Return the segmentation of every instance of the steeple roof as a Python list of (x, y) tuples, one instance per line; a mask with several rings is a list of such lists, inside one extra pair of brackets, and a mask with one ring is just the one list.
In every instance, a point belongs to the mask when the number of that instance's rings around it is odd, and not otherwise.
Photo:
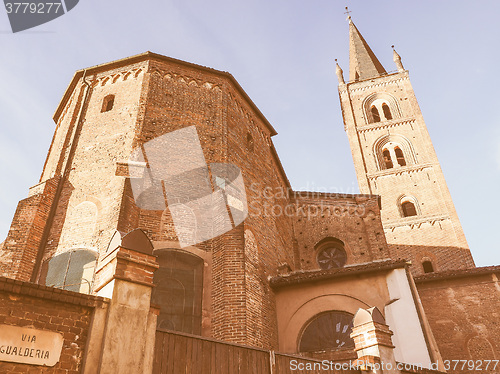
[(386, 71), (373, 52), (357, 28), (349, 17), (349, 46), (350, 50), (349, 61), (349, 81), (356, 81), (380, 76), (387, 73)]

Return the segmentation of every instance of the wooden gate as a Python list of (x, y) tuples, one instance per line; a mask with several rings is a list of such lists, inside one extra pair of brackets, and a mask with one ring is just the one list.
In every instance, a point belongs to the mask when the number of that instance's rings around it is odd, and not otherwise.
[[(155, 354), (153, 368), (153, 374), (309, 374), (313, 373), (336, 374), (360, 374), (358, 370), (317, 370), (321, 362), (299, 356), (277, 353), (257, 348), (219, 341), (203, 337), (163, 330), (157, 330), (155, 348)], [(316, 370), (306, 370), (307, 363), (311, 367), (316, 364)], [(305, 368), (300, 371), (299, 367)]]

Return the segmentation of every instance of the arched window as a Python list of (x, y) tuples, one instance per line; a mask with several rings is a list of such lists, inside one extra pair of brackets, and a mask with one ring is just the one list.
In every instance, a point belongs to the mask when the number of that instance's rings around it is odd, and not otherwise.
[(371, 109), (372, 116), (373, 120), (373, 122), (380, 122), (380, 117), (378, 109), (374, 106), (372, 106)]
[(403, 152), (402, 151), (399, 147), (395, 147), (394, 150), (396, 155), (397, 161), (400, 166), (406, 166), (406, 163)]
[(422, 263), (424, 273), (430, 273), (434, 272), (433, 266), (431, 261), (427, 260)]
[(373, 144), (373, 154), (378, 170), (382, 170), (391, 168), (394, 166), (401, 166), (414, 165), (418, 163), (412, 144), (408, 139), (400, 135), (388, 134), (380, 137)]
[(80, 249), (81, 250), (68, 251), (55, 256), (43, 264), (40, 283), (50, 286), (67, 290), (90, 294), (94, 276), (94, 271), (96, 263), (96, 253), (90, 250)]
[(340, 311), (329, 311), (318, 315), (311, 320), (304, 329), (300, 339), (298, 348), (299, 352), (310, 352), (330, 350), (351, 349), (354, 347), (354, 341), (350, 336), (353, 324), (353, 315), (349, 313)]
[(203, 287), (203, 271), (204, 263), (202, 259), (187, 252), (179, 250), (160, 250), (155, 253), (160, 267), (155, 271), (153, 280), (156, 287), (153, 289), (152, 302), (160, 306), (160, 314), (157, 321), (157, 327), (198, 335), (201, 334), (202, 305)]
[(416, 216), (417, 214), (416, 208), (413, 202), (407, 201), (406, 201), (401, 204), (404, 218), (405, 217)]
[(326, 270), (336, 268), (340, 268), (344, 266), (346, 262), (347, 258), (346, 252), (344, 248), (344, 244), (341, 240), (334, 238), (326, 238), (321, 241), (316, 245), (317, 257), (317, 262), (321, 269)]
[(106, 112), (112, 110), (113, 108), (114, 103), (115, 95), (107, 95), (103, 100), (103, 102), (101, 112)]
[[(398, 99), (392, 95), (385, 92), (376, 92), (367, 96), (363, 101), (362, 105), (365, 116), (368, 123), (373, 123), (375, 122), (392, 120), (396, 118), (400, 118), (402, 117)], [(376, 116), (374, 113), (376, 108)]]
[(383, 152), (383, 156), (386, 170), (387, 169), (393, 168), (393, 163), (391, 157), (390, 152), (388, 149), (384, 149)]
[(386, 103), (383, 103), (382, 106), (383, 112), (386, 119), (387, 120), (391, 120), (393, 118), (389, 107)]

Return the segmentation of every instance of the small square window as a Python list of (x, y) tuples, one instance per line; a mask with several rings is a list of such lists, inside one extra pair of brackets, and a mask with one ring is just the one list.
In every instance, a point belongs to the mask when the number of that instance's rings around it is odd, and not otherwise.
[(101, 112), (105, 112), (110, 111), (113, 109), (114, 103), (115, 95), (107, 95), (103, 100), (103, 102)]

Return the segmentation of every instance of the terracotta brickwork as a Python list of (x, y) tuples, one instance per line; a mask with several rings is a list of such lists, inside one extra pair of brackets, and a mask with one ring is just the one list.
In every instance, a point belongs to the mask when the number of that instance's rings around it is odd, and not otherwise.
[[(64, 110), (55, 116), (58, 125), (42, 176), (42, 179), (54, 172), (64, 172), (65, 168), (69, 169), (61, 194), (45, 251), (43, 260), (47, 260), (57, 253), (61, 253), (76, 248), (96, 248), (102, 256), (112, 234), (116, 228), (125, 182), (124, 178), (115, 177), (116, 161), (129, 157), (139, 110), (139, 99), (141, 92), (144, 64), (133, 64), (124, 68), (95, 73), (84, 78), (92, 85), (85, 104), (84, 95), (80, 95), (80, 105), (72, 104), (78, 90), (84, 87), (82, 78), (75, 82), (69, 101), (63, 106)], [(102, 105), (104, 98), (109, 95), (115, 95), (113, 110), (102, 112)], [(70, 165), (66, 165), (71, 146), (74, 146), (74, 154), (70, 160)], [(77, 131), (76, 127), (78, 121), (82, 121), (82, 127)], [(60, 147), (57, 142), (59, 138), (66, 140)]]
[[(132, 58), (78, 72), (69, 87), (54, 117), (57, 126), (41, 179), (45, 181), (55, 175), (64, 175), (47, 239), (42, 248), (42, 263), (55, 255), (80, 248), (95, 250), (99, 253), (97, 268), (101, 268), (111, 236), (117, 228), (124, 233), (140, 227), (154, 243), (178, 240), (169, 210), (142, 210), (135, 204), (126, 166), (134, 147), (169, 132), (195, 125), (207, 164), (214, 163), (229, 163), (237, 166), (242, 172), (248, 196), (249, 214), (244, 223), (218, 238), (201, 243), (196, 246), (210, 254), (212, 267), (211, 305), (208, 315), (211, 337), (269, 348), (277, 346), (274, 298), (267, 281), (268, 276), (275, 275), (280, 264), (295, 266), (297, 256), (294, 252), (292, 217), (268, 210), (278, 206), (282, 212), (289, 203), (290, 188), (271, 140), (275, 131), (230, 74), (148, 53)], [(105, 102), (114, 94), (113, 108), (106, 110)], [(245, 231), (252, 233), (251, 244), (245, 245)], [(20, 212), (22, 222), (29, 218), (26, 213)], [(100, 285), (101, 273), (94, 282), (96, 288)], [(253, 247), (251, 255), (244, 247)], [(265, 188), (273, 192), (269, 195), (264, 194)], [(7, 251), (11, 243), (6, 240)]]
[[(253, 202), (245, 223), (218, 238), (196, 245), (212, 254), (212, 336), (220, 339), (272, 348), (277, 342), (275, 315), (272, 294), (266, 281), (268, 275), (273, 274), (281, 262), (293, 263), (291, 226), (288, 217), (259, 214), (270, 201), (261, 197), (263, 188), (270, 187), (275, 191), (287, 191), (288, 183), (279, 167), (270, 138), (275, 132), (262, 115), (232, 78), (227, 74), (166, 59), (155, 60), (149, 62), (149, 69), (146, 75), (147, 89), (143, 121), (136, 135), (136, 143), (140, 144), (169, 132), (191, 125), (195, 125), (207, 164), (216, 162), (234, 164), (242, 171), (249, 202)], [(154, 242), (178, 240), (169, 211), (147, 211), (136, 208), (129, 188), (125, 195), (123, 209), (128, 213), (120, 215), (125, 219), (119, 222), (119, 228), (141, 227)], [(244, 229), (252, 230), (257, 248), (258, 267), (252, 267), (245, 255)], [(257, 283), (257, 287), (246, 287), (244, 281), (247, 270)], [(256, 305), (263, 317), (258, 319), (247, 309), (247, 303)], [(285, 205), (285, 199), (278, 198), (277, 204)]]
[(332, 194), (326, 194), (311, 192), (300, 192), (295, 194), (296, 215), (294, 224), (296, 238), (300, 259), (300, 268), (305, 270), (320, 269), (317, 259), (318, 251), (316, 245), (322, 240), (329, 237), (339, 239), (343, 242), (347, 255), (347, 265), (371, 262), (371, 261), (391, 258), (380, 219), (379, 200), (377, 196), (364, 195)]
[(388, 329), (387, 325), (373, 323), (370, 325), (364, 325), (353, 329), (353, 333), (352, 336), (354, 340), (357, 350), (364, 349), (373, 345), (384, 345), (389, 347), (393, 347), (391, 336), (392, 336), (392, 332)]
[(38, 255), (38, 251), (54, 197), (59, 178), (55, 177), (50, 179), (45, 182), (33, 187), (29, 197), (19, 202), (7, 237), (0, 253), (0, 276), (6, 276), (25, 281), (29, 281), (32, 275), (34, 264)]
[[(236, 165), (242, 173), (247, 195), (248, 215), (244, 221), (223, 235), (182, 249), (200, 258), (203, 264), (202, 327), (202, 334), (210, 338), (272, 350), (284, 344), (278, 334), (277, 293), (268, 280), (277, 275), (312, 273), (319, 271), (318, 255), (324, 239), (341, 244), (340, 256), (345, 250), (345, 269), (331, 269), (323, 271), (354, 271), (357, 264), (382, 274), (378, 266), (382, 260), (402, 264), (411, 259), (413, 274), (423, 274), (423, 261), (431, 261), (435, 271), (472, 268), (474, 264), (406, 70), (359, 81), (339, 84), (341, 105), (361, 191), (360, 195), (295, 192), (291, 189), (271, 139), (277, 133), (230, 74), (147, 52), (143, 54), (76, 72), (55, 114), (56, 129), (39, 184), (31, 189), (30, 197), (20, 202), (10, 231), (0, 255), (0, 273), (19, 279), (44, 279), (35, 271), (57, 254), (82, 249), (98, 254), (92, 292), (112, 297), (114, 280), (121, 285), (115, 292), (125, 299), (131, 282), (139, 299), (141, 286), (150, 288), (157, 265), (154, 251), (179, 249), (179, 242), (170, 210), (137, 204), (132, 191), (130, 158), (135, 148), (162, 135), (195, 125), (206, 164), (219, 163)], [(443, 319), (438, 300), (446, 300), (444, 310), (472, 311), (466, 322), (452, 319), (460, 328), (467, 328), (471, 349), (483, 354), (491, 344), (483, 331), (496, 331), (492, 323), (483, 328), (471, 327), (473, 304), (478, 301), (495, 302), (499, 281), (475, 282), (463, 287), (441, 280), (423, 281), (418, 284), (423, 293), (422, 299), (438, 341), (445, 351), (452, 349), (439, 325)], [(342, 297), (352, 298), (354, 283), (362, 279), (362, 300), (351, 301), (349, 312), (353, 315), (359, 307), (379, 306), (381, 311), (390, 300), (386, 288), (379, 289), (356, 272), (335, 306), (339, 311), (347, 308)], [(126, 233), (139, 228), (146, 234), (152, 245), (147, 255), (133, 253), (127, 248), (108, 248), (111, 237), (118, 231)], [(75, 314), (83, 330), (89, 320), (92, 304), (74, 299), (61, 309)], [(293, 328), (295, 338), (313, 315), (333, 309), (334, 305), (329, 300), (309, 311)], [(43, 304), (40, 314), (52, 316), (52, 306), (64, 301), (43, 296), (36, 302)], [(415, 203), (416, 214), (403, 218), (402, 205), (406, 198)], [(378, 102), (385, 120), (375, 122), (370, 104)], [(383, 157), (384, 147), (391, 148), (394, 167), (387, 168)], [(15, 301), (25, 307), (35, 295), (28, 293)], [(66, 332), (65, 314), (61, 323), (47, 328)], [(405, 165), (396, 160), (396, 145), (404, 153)], [(325, 280), (333, 295), (340, 291)], [(149, 314), (149, 304), (144, 302), (143, 316)], [(382, 101), (393, 114), (382, 112)], [(72, 362), (68, 370), (77, 370), (79, 365)], [(154, 318), (147, 323), (150, 329), (157, 322)], [(466, 296), (463, 290), (470, 290), (473, 296)], [(491, 317), (496, 312), (492, 308), (487, 311)], [(183, 157), (192, 157), (187, 150)], [(20, 323), (9, 319), (5, 323)]]
[(93, 311), (95, 307), (105, 302), (102, 298), (36, 285), (5, 278), (0, 278), (0, 324), (31, 328), (62, 333), (63, 337), (63, 345), (60, 360), (55, 366), (51, 367), (36, 366), (9, 362), (0, 362), (0, 373), (58, 373), (63, 374), (80, 373), (82, 366)]
[(158, 267), (155, 257), (149, 254), (142, 253), (125, 248), (119, 247), (105, 256), (99, 266), (99, 268), (96, 272), (95, 289), (99, 289), (111, 280), (116, 278), (130, 281), (131, 282), (146, 285), (152, 285), (154, 272)]
[[(486, 360), (500, 360), (500, 344), (498, 338), (500, 331), (500, 314), (499, 310), (500, 300), (500, 266), (458, 271), (452, 271), (441, 274), (427, 275), (416, 278), (416, 283), (423, 306), (440, 350), (443, 360), (474, 360), (478, 372), (498, 372), (500, 363), (494, 368), (495, 362), (491, 363), (488, 369)], [(460, 366), (455, 370), (449, 370), (448, 373), (462, 373)], [(482, 360), (482, 367), (478, 367)]]
[[(399, 56), (395, 57), (399, 70), (395, 73), (376, 73), (375, 67), (381, 65), (372, 53), (359, 52), (359, 44), (357, 49), (351, 48), (351, 66), (373, 66), (372, 75), (344, 83), (341, 70), (336, 70), (339, 77), (339, 93), (345, 127), (351, 147), (354, 164), (361, 193), (381, 195), (381, 214), (382, 222), (392, 253), (410, 260), (414, 263), (412, 270), (414, 274), (423, 274), (422, 262), (426, 260), (432, 263), (435, 271), (474, 267), (473, 261), (447, 186), (410, 81), (408, 72), (402, 66)], [(406, 216), (403, 207), (403, 202), (412, 202), (416, 211), (415, 215)], [(351, 42), (363, 39), (357, 29), (351, 24)]]

